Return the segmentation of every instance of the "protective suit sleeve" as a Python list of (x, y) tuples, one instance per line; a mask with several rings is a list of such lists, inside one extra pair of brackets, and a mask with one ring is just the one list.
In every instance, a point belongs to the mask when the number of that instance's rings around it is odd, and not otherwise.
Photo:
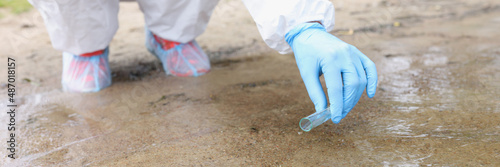
[(334, 17), (335, 13), (333, 4), (331, 2), (324, 0), (242, 0), (253, 18), (263, 39), (268, 46), (282, 54), (291, 53), (291, 48), (284, 38), (285, 34), (296, 26), (302, 23), (314, 21), (320, 21), (327, 31), (331, 31), (334, 26)]

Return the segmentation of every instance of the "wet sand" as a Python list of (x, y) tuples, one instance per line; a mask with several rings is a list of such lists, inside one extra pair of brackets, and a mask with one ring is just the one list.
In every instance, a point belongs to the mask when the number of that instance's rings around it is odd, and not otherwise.
[[(17, 49), (3, 45), (6, 52), (0, 55), (4, 60), (9, 56), (19, 59), (18, 132), (19, 147), (16, 161), (1, 157), (0, 166), (239, 166), (383, 166), (500, 166), (500, 7), (500, 3), (492, 1), (476, 2), (448, 1), (429, 2), (373, 1), (337, 1), (337, 27), (333, 34), (356, 46), (376, 63), (380, 79), (376, 96), (370, 99), (364, 95), (356, 106), (340, 124), (334, 124), (330, 121), (308, 132), (301, 131), (298, 125), (300, 119), (312, 113), (313, 108), (299, 74), (292, 55), (279, 55), (265, 47), (247, 13), (238, 1), (223, 1), (217, 9), (206, 33), (198, 41), (209, 54), (212, 61), (212, 72), (197, 78), (166, 77), (158, 61), (143, 48), (142, 17), (135, 3), (122, 3), (120, 13), (121, 27), (111, 46), (111, 67), (113, 71), (113, 85), (97, 93), (84, 94), (64, 93), (60, 87), (61, 60), (58, 52), (51, 48), (41, 22), (29, 22), (30, 18), (36, 18), (36, 11), (19, 16), (28, 19), (27, 23), (7, 17), (0, 20), (13, 25), (2, 30), (8, 32), (26, 24), (34, 27), (21, 28), (24, 34), (32, 35), (38, 41), (16, 40), (21, 44), (26, 44), (26, 48)], [(228, 21), (223, 19), (224, 12), (239, 9)], [(7, 129), (2, 127), (0, 140), (7, 141)], [(244, 28), (223, 32), (240, 24)], [(7, 114), (1, 114), (0, 121), (7, 122)], [(1, 102), (2, 106), (7, 105), (5, 96)], [(7, 89), (2, 86), (1, 92), (6, 95)], [(349, 34), (348, 29), (354, 29), (354, 34)], [(0, 77), (7, 78), (3, 72)]]

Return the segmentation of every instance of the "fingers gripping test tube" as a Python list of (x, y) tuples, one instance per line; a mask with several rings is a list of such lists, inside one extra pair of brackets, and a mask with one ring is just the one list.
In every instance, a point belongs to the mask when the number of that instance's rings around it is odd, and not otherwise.
[(301, 119), (299, 123), (300, 127), (302, 130), (307, 132), (316, 127), (322, 124), (331, 118), (330, 106), (322, 111), (314, 113), (314, 114), (308, 116)]

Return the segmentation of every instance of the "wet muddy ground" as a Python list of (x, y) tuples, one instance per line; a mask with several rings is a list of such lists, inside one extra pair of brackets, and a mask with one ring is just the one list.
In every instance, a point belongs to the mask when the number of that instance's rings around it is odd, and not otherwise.
[[(455, 166), (500, 166), (500, 30), (500, 3), (492, 1), (475, 2), (445, 1), (337, 1), (337, 29), (332, 33), (356, 46), (376, 63), (380, 80), (375, 98), (369, 99), (364, 95), (358, 104), (340, 124), (334, 124), (330, 121), (308, 132), (301, 131), (298, 125), (300, 119), (312, 113), (313, 108), (299, 74), (292, 55), (278, 55), (264, 47), (263, 43), (255, 40), (260, 38), (247, 13), (236, 13), (232, 18), (248, 24), (250, 28), (236, 29), (226, 32), (243, 39), (235, 39), (222, 35), (216, 22), (230, 27), (236, 24), (219, 17), (230, 9), (243, 8), (239, 2), (221, 1), (207, 32), (198, 39), (212, 59), (212, 70), (209, 74), (195, 78), (166, 77), (158, 61), (143, 48), (142, 24), (131, 24), (142, 18), (135, 3), (122, 3), (120, 14), (123, 25), (112, 43), (111, 66), (113, 73), (113, 85), (97, 93), (79, 94), (61, 92), (60, 83), (60, 54), (52, 48), (40, 22), (32, 22), (36, 30), (28, 30), (39, 41), (16, 40), (20, 44), (32, 44), (23, 49), (13, 49), (1, 55), (2, 59), (10, 56), (19, 59), (18, 130), (18, 151), (16, 160), (0, 158), (1, 166), (161, 166), (167, 165), (212, 166), (237, 166), (244, 165), (267, 166)], [(26, 23), (12, 21), (9, 17), (0, 19), (19, 27)], [(1, 141), (7, 140), (7, 130), (0, 127)], [(36, 15), (36, 11), (20, 16), (27, 19)], [(0, 121), (7, 122), (7, 115), (2, 113)], [(1, 101), (2, 107), (7, 104), (6, 99)], [(131, 36), (138, 40), (126, 40)], [(7, 94), (3, 85), (1, 92)], [(8, 26), (2, 31), (11, 31)], [(220, 39), (218, 43), (209, 42)], [(3, 72), (0, 77), (7, 78)]]

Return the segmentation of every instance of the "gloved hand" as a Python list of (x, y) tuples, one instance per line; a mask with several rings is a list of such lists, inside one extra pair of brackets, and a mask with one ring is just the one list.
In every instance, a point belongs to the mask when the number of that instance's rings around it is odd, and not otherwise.
[(63, 52), (63, 67), (62, 82), (63, 90), (69, 92), (96, 92), (102, 89), (111, 85), (111, 72), (109, 67), (108, 58), (109, 49), (107, 47), (106, 49), (92, 53), (80, 55), (74, 55), (70, 53)]
[(161, 61), (164, 69), (167, 75), (182, 76), (193, 76), (195, 77), (200, 76), (210, 71), (210, 62), (208, 57), (194, 40), (187, 43), (180, 43), (163, 39), (153, 34), (153, 33), (146, 29), (146, 45), (147, 49)]
[(375, 64), (355, 47), (342, 41), (334, 36), (326, 32), (325, 28), (320, 23), (304, 23), (295, 27), (284, 36), (286, 40), (293, 50), (300, 73), (312, 102), (314, 103), (316, 112), (324, 110), (327, 106), (327, 101), (319, 79), (322, 74), (324, 74), (330, 105), (331, 118), (334, 123), (339, 123), (350, 111), (357, 103), (366, 87), (367, 89), (367, 95), (371, 98), (375, 95), (377, 83), (377, 73)]

